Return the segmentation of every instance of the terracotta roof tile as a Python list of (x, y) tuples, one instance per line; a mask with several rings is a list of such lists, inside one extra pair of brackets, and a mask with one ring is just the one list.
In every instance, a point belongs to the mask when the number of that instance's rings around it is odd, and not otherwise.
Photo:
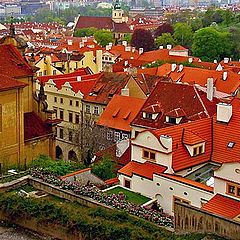
[(118, 171), (119, 173), (130, 177), (134, 174), (147, 178), (152, 180), (153, 178), (153, 174), (159, 174), (163, 173), (166, 169), (166, 167), (153, 163), (146, 161), (145, 163), (141, 163), (134, 161), (132, 161), (130, 162)]
[(217, 194), (205, 204), (203, 205), (202, 209), (206, 211), (223, 217), (233, 219), (239, 215), (240, 215), (240, 201), (233, 199), (229, 197), (218, 194)]
[(0, 91), (3, 91), (14, 88), (23, 88), (28, 85), (24, 83), (9, 77), (4, 75), (0, 74)]
[(36, 138), (42, 137), (47, 135), (52, 134), (52, 130), (51, 126), (48, 125), (42, 121), (42, 120), (36, 113), (32, 112), (26, 112), (28, 113), (24, 113), (24, 140), (26, 141)]
[(130, 97), (128, 96), (114, 95), (113, 97), (100, 117), (100, 118), (97, 123), (97, 124), (101, 126), (105, 126), (109, 128), (126, 131), (129, 132), (131, 131), (130, 123), (135, 117), (141, 108), (144, 103), (144, 100), (142, 99)]

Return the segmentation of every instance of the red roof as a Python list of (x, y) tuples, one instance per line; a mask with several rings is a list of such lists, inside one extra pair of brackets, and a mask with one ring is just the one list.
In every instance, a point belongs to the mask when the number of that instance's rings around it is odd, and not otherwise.
[(173, 50), (174, 51), (187, 51), (188, 49), (180, 45), (178, 45), (174, 47), (169, 51)]
[(32, 112), (26, 112), (28, 113), (24, 113), (24, 139), (25, 141), (46, 136), (47, 135), (52, 134), (52, 128), (48, 125), (42, 121), (42, 120), (36, 113)]
[(28, 76), (33, 76), (33, 71), (31, 67), (30, 66), (13, 45), (0, 45), (0, 73), (9, 77), (14, 78), (22, 78)]
[(118, 183), (119, 183), (119, 179), (117, 177), (115, 178), (109, 179), (104, 182), (108, 185), (112, 185)]
[(239, 215), (240, 215), (240, 201), (234, 199), (229, 197), (218, 194), (217, 194), (205, 204), (203, 205), (202, 209), (206, 211), (223, 217), (233, 219)]
[(28, 85), (27, 84), (4, 75), (0, 74), (0, 91), (3, 91), (8, 90), (14, 88), (23, 88)]
[(98, 125), (105, 126), (109, 128), (126, 131), (129, 132), (131, 131), (130, 123), (135, 117), (141, 108), (144, 103), (145, 100), (137, 98), (130, 97), (128, 96), (114, 95), (113, 97), (100, 117), (99, 121), (97, 123)]
[[(211, 116), (216, 113), (216, 104), (218, 100), (214, 98), (212, 101), (207, 100), (206, 93), (198, 89), (194, 86), (163, 81), (159, 81), (156, 86), (154, 90), (153, 90), (134, 120), (132, 121), (132, 125), (141, 126), (141, 127), (157, 129), (164, 127), (171, 126), (172, 124), (166, 122), (166, 116), (178, 117), (182, 117), (181, 124), (190, 120), (194, 120)], [(158, 115), (155, 120), (143, 118), (143, 112), (159, 114)]]
[(127, 33), (131, 32), (130, 28), (128, 26), (125, 22), (121, 23), (115, 23), (112, 19), (111, 17), (102, 17), (84, 16), (79, 16), (75, 29), (89, 28), (92, 27), (99, 29), (108, 29), (115, 32)]
[[(194, 166), (210, 161), (211, 157), (212, 143), (212, 131), (211, 124), (212, 118), (206, 118), (191, 122), (173, 126), (156, 130), (149, 130), (159, 139), (161, 135), (167, 135), (172, 137), (172, 166), (175, 172)], [(185, 131), (190, 131), (204, 140), (205, 144), (205, 153), (192, 157), (189, 153), (183, 142)]]
[(119, 94), (121, 93), (121, 89), (125, 87), (131, 76), (129, 75), (117, 73), (110, 73), (106, 72), (101, 74), (99, 77), (88, 95), (84, 97), (84, 101), (89, 102), (99, 103), (100, 104), (107, 105), (113, 96), (115, 94)]
[(130, 162), (118, 171), (121, 174), (131, 177), (133, 174), (141, 176), (152, 180), (153, 178), (153, 174), (159, 174), (163, 173), (166, 169), (166, 167), (164, 166), (146, 161), (145, 163), (141, 163), (134, 161), (132, 161)]
[[(212, 160), (216, 162), (223, 163), (235, 161), (240, 161), (240, 138), (239, 140), (240, 132), (240, 110), (239, 112), (240, 106), (240, 99), (236, 98), (234, 98), (231, 103), (233, 108), (232, 112), (232, 116), (230, 122), (227, 124), (216, 122), (216, 115), (214, 118), (214, 127), (213, 132), (214, 136), (213, 140), (214, 140)], [(234, 144), (232, 148), (227, 146), (231, 142), (235, 143)]]
[(91, 168), (84, 168), (86, 169), (82, 169), (68, 174), (63, 176), (60, 176), (60, 179), (64, 179), (69, 177), (74, 176), (81, 173), (91, 170)]

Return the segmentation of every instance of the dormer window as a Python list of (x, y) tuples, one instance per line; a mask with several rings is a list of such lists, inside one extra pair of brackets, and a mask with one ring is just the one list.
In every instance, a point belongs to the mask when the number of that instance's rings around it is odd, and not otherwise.
[(154, 151), (146, 150), (148, 149), (143, 149), (142, 155), (143, 159), (150, 160), (151, 161), (155, 161), (156, 159), (156, 153)]
[(158, 114), (159, 113), (155, 113), (143, 112), (143, 117), (144, 119), (155, 120), (157, 118)]
[(203, 145), (199, 145), (201, 146), (194, 147), (193, 150), (193, 156), (196, 156), (201, 154), (205, 152), (204, 151)]
[(152, 119), (152, 113), (146, 113), (145, 118), (148, 119)]
[(176, 124), (176, 118), (172, 117), (169, 117), (168, 120), (169, 123)]

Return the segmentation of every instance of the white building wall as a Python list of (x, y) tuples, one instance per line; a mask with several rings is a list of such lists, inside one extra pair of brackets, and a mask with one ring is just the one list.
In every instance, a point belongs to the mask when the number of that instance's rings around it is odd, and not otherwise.
[(151, 198), (156, 198), (163, 209), (164, 212), (173, 216), (174, 196), (185, 200), (190, 202), (191, 205), (201, 208), (202, 202), (205, 202), (209, 200), (213, 197), (213, 193), (199, 189), (200, 188), (195, 188), (189, 185), (181, 183), (165, 178), (161, 177), (157, 175), (154, 175), (153, 180), (149, 180), (133, 174), (132, 178), (126, 177), (123, 175), (119, 175), (120, 184), (124, 186), (124, 178), (131, 180), (131, 188), (134, 192), (138, 192), (142, 194)]

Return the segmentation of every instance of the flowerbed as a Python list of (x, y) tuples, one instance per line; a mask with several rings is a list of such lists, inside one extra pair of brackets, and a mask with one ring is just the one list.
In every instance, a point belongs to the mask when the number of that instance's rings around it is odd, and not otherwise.
[(173, 223), (172, 218), (166, 216), (160, 211), (155, 210), (151, 209), (150, 210), (138, 205), (133, 204), (127, 201), (124, 194), (112, 194), (110, 197), (100, 191), (97, 187), (91, 184), (87, 185), (82, 185), (78, 182), (72, 182), (64, 181), (60, 180), (57, 176), (50, 173), (41, 169), (32, 169), (31, 174), (33, 177), (38, 178), (50, 184), (52, 184), (66, 190), (72, 190), (75, 194), (84, 196), (89, 197), (99, 202), (115, 208), (121, 210), (123, 210), (131, 214), (144, 219), (152, 222), (161, 226), (169, 227), (173, 227)]

